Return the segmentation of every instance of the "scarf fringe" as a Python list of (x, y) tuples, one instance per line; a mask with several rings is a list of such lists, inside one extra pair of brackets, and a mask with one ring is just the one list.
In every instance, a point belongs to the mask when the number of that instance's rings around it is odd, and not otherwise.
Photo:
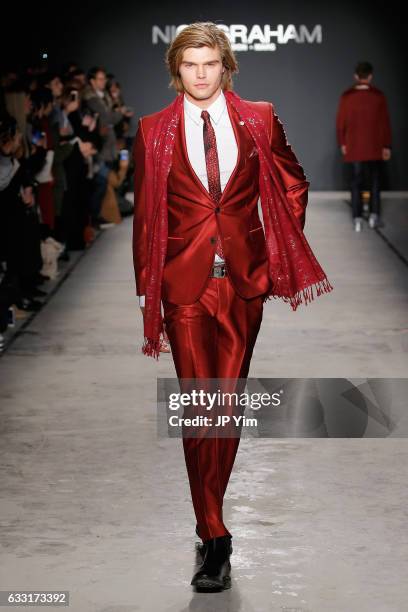
[(330, 283), (326, 276), (325, 278), (320, 281), (302, 289), (296, 292), (294, 296), (284, 296), (271, 294), (271, 295), (265, 297), (263, 301), (264, 303), (272, 298), (277, 299), (281, 298), (285, 303), (289, 302), (293, 310), (296, 311), (297, 307), (303, 303), (306, 305), (314, 300), (313, 287), (316, 289), (317, 297), (333, 290), (333, 287)]
[(159, 358), (161, 342), (161, 339), (157, 340), (150, 338), (145, 337), (144, 342), (142, 348), (142, 353), (148, 356), (150, 356), (158, 360)]

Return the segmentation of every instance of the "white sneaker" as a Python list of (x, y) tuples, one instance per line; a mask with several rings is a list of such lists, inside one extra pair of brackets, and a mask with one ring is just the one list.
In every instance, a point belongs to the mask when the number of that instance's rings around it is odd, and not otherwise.
[(354, 220), (354, 230), (357, 232), (361, 232), (363, 228), (363, 221), (362, 217), (355, 217)]
[(376, 213), (370, 213), (368, 223), (370, 228), (373, 229), (376, 227), (377, 227), (379, 220), (378, 214)]

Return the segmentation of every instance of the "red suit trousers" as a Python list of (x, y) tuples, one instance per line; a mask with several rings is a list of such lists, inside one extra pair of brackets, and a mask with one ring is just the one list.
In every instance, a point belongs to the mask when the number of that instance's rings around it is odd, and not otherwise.
[[(168, 336), (178, 379), (243, 379), (247, 377), (253, 350), (262, 320), (264, 295), (247, 300), (239, 296), (227, 276), (221, 278), (211, 277), (201, 297), (193, 304), (179, 305), (163, 300), (164, 325)], [(234, 437), (183, 437), (183, 446), (193, 505), (200, 535), (203, 541), (224, 535), (231, 535), (223, 521), (223, 500), (240, 441), (239, 434)]]

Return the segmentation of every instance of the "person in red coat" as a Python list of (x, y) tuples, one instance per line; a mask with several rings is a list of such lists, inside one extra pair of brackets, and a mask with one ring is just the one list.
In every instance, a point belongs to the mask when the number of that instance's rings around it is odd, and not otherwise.
[[(314, 286), (318, 295), (331, 289), (303, 234), (309, 183), (287, 139), (283, 126), (270, 102), (244, 100), (232, 90), (232, 75), (239, 68), (227, 37), (213, 22), (199, 22), (185, 27), (174, 39), (166, 54), (166, 61), (177, 96), (166, 108), (140, 118), (133, 148), (135, 202), (132, 245), (136, 288), (143, 314), (146, 355), (157, 356), (160, 351), (159, 332), (160, 300), (164, 309), (163, 323), (168, 336), (177, 376), (182, 386), (191, 380), (219, 380), (222, 392), (235, 392), (248, 375), (252, 354), (262, 320), (264, 301), (271, 295), (292, 297), (290, 304), (295, 310), (299, 299), (313, 299)], [(196, 522), (196, 532), (203, 542), (199, 547), (203, 562), (190, 583), (200, 590), (220, 590), (230, 586), (232, 535), (224, 522), (223, 501), (240, 440), (240, 429), (206, 436), (205, 426), (199, 437), (183, 436), (184, 453)], [(290, 278), (294, 278), (294, 285), (306, 288), (292, 293)], [(187, 405), (182, 418), (194, 414)], [(259, 198), (262, 206), (262, 222), (258, 210)], [(278, 268), (275, 263), (277, 254), (282, 254)], [(284, 278), (289, 279), (287, 294)]]
[(370, 191), (370, 204), (369, 227), (374, 228), (380, 224), (380, 177), (381, 163), (390, 159), (391, 155), (391, 128), (386, 98), (383, 92), (372, 84), (373, 66), (367, 61), (357, 63), (354, 76), (356, 83), (341, 95), (337, 111), (336, 122), (337, 141), (342, 153), (344, 162), (349, 164), (351, 169), (351, 190), (352, 212), (355, 231), (362, 231), (362, 211), (361, 190), (364, 179), (368, 180)]

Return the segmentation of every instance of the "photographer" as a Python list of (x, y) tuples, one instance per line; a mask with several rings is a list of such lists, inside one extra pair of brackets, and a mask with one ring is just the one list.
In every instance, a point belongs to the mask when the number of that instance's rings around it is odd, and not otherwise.
[(98, 117), (98, 129), (102, 139), (102, 148), (96, 160), (98, 168), (94, 178), (93, 192), (91, 200), (91, 213), (93, 222), (97, 224), (100, 217), (100, 212), (102, 201), (107, 189), (107, 179), (109, 170), (112, 166), (116, 156), (116, 136), (114, 127), (125, 117), (129, 117), (133, 114), (124, 106), (120, 106), (114, 109), (114, 103), (106, 88), (107, 82), (107, 78), (105, 70), (99, 67), (93, 67), (88, 74), (88, 86), (84, 89), (83, 96), (83, 100), (84, 106)]

